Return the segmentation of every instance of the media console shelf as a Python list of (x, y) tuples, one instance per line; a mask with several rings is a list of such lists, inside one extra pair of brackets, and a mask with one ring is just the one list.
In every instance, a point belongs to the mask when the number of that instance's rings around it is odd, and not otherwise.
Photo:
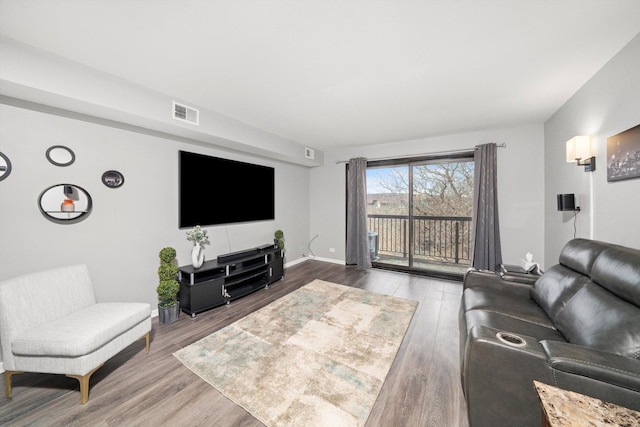
[(179, 295), (180, 307), (182, 311), (194, 317), (199, 313), (230, 302), (262, 288), (266, 288), (272, 283), (283, 278), (283, 257), (282, 250), (275, 245), (271, 244), (232, 253), (221, 255), (215, 260), (205, 261), (201, 267), (197, 269), (190, 265), (179, 267), (180, 290)]

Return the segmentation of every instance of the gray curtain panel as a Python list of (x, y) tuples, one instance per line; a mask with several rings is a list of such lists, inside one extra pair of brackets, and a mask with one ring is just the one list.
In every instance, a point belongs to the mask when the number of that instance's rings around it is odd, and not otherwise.
[(473, 235), (472, 267), (479, 269), (497, 271), (502, 263), (498, 212), (497, 185), (497, 147), (495, 143), (490, 143), (475, 147), (474, 162), (474, 190), (473, 219), (472, 223)]
[(346, 264), (367, 268), (371, 268), (371, 261), (368, 244), (367, 209), (366, 170), (368, 161), (364, 158), (354, 158), (349, 160), (347, 180), (347, 231), (346, 254)]

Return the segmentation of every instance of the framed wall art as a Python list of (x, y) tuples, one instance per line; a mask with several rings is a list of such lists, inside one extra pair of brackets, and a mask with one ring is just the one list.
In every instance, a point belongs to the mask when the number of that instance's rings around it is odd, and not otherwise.
[(607, 182), (616, 181), (640, 177), (640, 124), (623, 132), (607, 138)]
[(123, 185), (124, 181), (124, 176), (119, 171), (113, 170), (108, 171), (104, 172), (101, 179), (104, 185), (110, 188), (117, 188)]

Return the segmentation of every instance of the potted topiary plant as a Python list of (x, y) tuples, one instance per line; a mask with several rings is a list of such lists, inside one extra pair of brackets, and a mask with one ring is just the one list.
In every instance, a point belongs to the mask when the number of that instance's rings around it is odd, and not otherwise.
[(284, 250), (284, 245), (285, 247), (284, 240), (284, 234), (282, 230), (279, 229), (275, 231), (274, 236), (274, 243), (282, 250)]
[(285, 250), (284, 252), (285, 245), (284, 238), (284, 234), (282, 230), (279, 229), (275, 231), (274, 236), (274, 245), (278, 248), (280, 249), (280, 255), (284, 260), (285, 254)]
[(178, 319), (180, 309), (177, 297), (180, 289), (180, 285), (176, 279), (179, 268), (178, 267), (175, 260), (176, 254), (176, 250), (171, 247), (165, 247), (159, 253), (159, 257), (161, 261), (158, 271), (158, 276), (160, 280), (156, 290), (158, 295), (158, 311), (160, 323), (170, 323)]

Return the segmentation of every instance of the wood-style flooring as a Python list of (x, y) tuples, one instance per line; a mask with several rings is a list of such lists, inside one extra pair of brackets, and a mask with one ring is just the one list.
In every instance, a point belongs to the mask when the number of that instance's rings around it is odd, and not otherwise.
[(380, 426), (467, 426), (466, 409), (460, 383), (458, 336), (458, 311), (461, 294), (461, 283), (377, 269), (362, 269), (309, 259), (286, 269), (284, 279), (239, 300), (200, 314), (194, 320), (182, 312), (177, 322), (160, 325), (154, 317), (151, 335), (151, 351), (146, 355), (143, 340), (136, 342), (110, 360), (91, 377), (89, 401), (82, 406), (77, 381), (61, 375), (26, 373), (13, 376), (13, 391), (11, 400), (0, 395), (0, 426), (262, 426), (264, 425), (182, 365), (171, 353), (202, 338), (315, 279), (319, 279), (419, 301), (419, 305), (401, 347), (368, 420), (367, 427)]

